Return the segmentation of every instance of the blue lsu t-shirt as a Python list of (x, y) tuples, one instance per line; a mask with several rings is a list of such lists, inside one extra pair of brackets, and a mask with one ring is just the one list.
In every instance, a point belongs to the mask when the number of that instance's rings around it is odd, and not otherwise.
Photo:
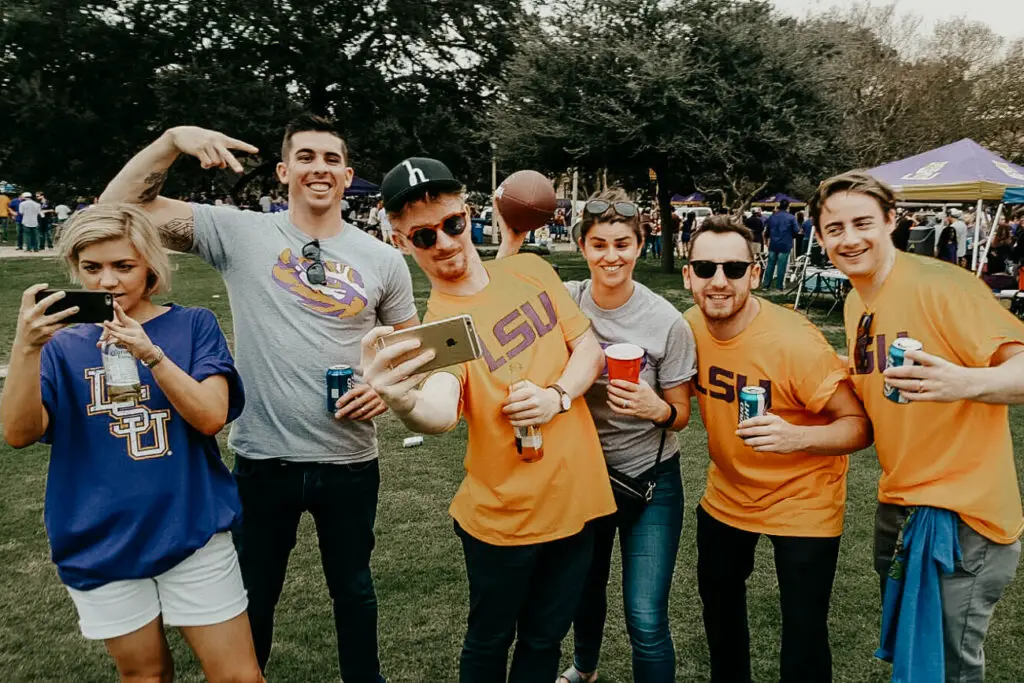
[[(49, 426), (43, 441), (52, 445), (45, 501), (45, 524), (61, 580), (73, 589), (88, 590), (115, 581), (156, 576), (172, 568), (205, 545), (214, 534), (231, 528), (242, 512), (235, 484), (221, 457), (215, 438), (204, 436), (176, 412), (147, 369), (140, 364), (141, 400), (114, 405), (107, 396), (101, 354), (96, 345), (102, 329), (94, 325), (81, 325), (60, 331), (42, 350), (42, 399), (49, 416)], [(235, 419), (244, 407), (244, 390), (224, 337), (212, 312), (205, 309), (170, 305), (170, 310), (142, 324), (147, 335), (174, 363), (197, 381), (223, 374), (229, 383), (228, 421)]]

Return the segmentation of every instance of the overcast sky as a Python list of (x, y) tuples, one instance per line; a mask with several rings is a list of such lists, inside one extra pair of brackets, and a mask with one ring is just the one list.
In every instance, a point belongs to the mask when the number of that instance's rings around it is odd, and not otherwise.
[[(1009, 38), (1024, 38), (1024, 0), (897, 0), (897, 9), (902, 13), (911, 12), (919, 15), (925, 19), (926, 24), (923, 28), (927, 29), (931, 23), (951, 18), (966, 17), (988, 24), (998, 33)], [(838, 5), (846, 6), (850, 2), (839, 0), (771, 0), (775, 6), (785, 13), (801, 16), (826, 10)], [(872, 4), (889, 4), (884, 2), (875, 2)]]

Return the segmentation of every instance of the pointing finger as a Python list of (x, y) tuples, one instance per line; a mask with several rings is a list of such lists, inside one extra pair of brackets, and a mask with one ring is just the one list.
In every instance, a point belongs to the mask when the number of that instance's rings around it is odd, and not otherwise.
[(255, 146), (240, 140), (228, 136), (224, 136), (223, 144), (228, 148), (243, 151), (248, 153), (255, 154), (259, 152), (259, 149)]

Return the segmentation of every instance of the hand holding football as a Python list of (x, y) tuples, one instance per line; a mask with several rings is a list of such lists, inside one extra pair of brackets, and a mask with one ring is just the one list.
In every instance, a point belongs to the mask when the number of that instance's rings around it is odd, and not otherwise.
[(541, 227), (549, 223), (553, 216), (556, 206), (556, 198), (552, 182), (540, 173), (532, 170), (523, 170), (512, 174), (499, 186), (495, 194), (497, 208), (507, 226), (516, 233), (524, 233)]

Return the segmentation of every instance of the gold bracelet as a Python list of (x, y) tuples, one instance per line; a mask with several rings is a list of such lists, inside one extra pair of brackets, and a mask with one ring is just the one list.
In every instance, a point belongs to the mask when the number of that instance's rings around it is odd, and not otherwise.
[(142, 363), (146, 368), (151, 369), (157, 365), (164, 360), (165, 354), (161, 347), (157, 346), (156, 347), (157, 354), (155, 359), (151, 361), (147, 361), (143, 360)]

